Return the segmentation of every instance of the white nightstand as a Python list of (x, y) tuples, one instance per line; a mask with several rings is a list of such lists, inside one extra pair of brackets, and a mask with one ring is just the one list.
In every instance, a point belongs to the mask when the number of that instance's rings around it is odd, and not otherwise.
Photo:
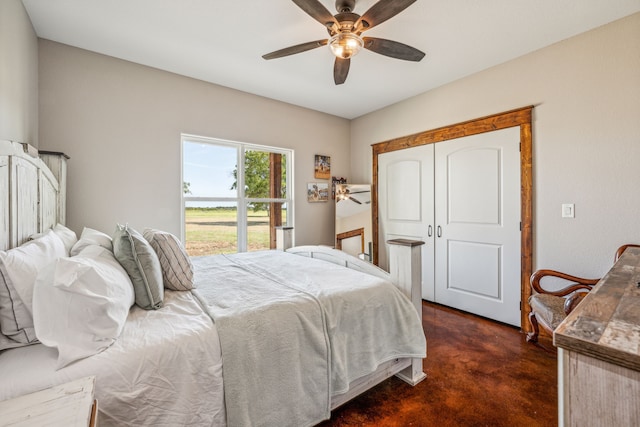
[(97, 403), (94, 399), (94, 391), (95, 377), (91, 376), (56, 386), (26, 395), (0, 402), (0, 426), (44, 426), (77, 427), (96, 426)]

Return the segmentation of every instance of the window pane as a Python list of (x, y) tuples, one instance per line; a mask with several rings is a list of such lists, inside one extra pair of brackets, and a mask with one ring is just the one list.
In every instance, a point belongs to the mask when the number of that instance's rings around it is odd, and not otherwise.
[(251, 204), (247, 207), (247, 221), (248, 251), (275, 249), (276, 243), (275, 227), (286, 224), (286, 203), (264, 203), (262, 209), (257, 210), (251, 209)]
[(247, 233), (248, 241), (247, 250), (252, 251), (265, 250), (270, 249), (270, 234), (269, 227), (270, 221), (268, 207), (269, 204), (261, 204), (262, 208), (253, 210), (251, 206), (256, 204), (249, 204), (247, 211)]
[(279, 203), (275, 205), (280, 209), (281, 220), (279, 224), (276, 225), (278, 226), (284, 226), (288, 224), (287, 219), (287, 204), (285, 203)]
[(287, 160), (288, 156), (286, 155), (280, 155), (281, 165), (281, 181), (280, 179), (281, 193), (280, 198), (287, 198), (287, 178), (286, 174), (287, 166)]
[(185, 196), (192, 197), (237, 197), (236, 182), (235, 178), (237, 159), (237, 149), (233, 147), (186, 141), (184, 141), (183, 160), (184, 188)]
[[(193, 256), (275, 248), (275, 226), (288, 225), (286, 208), (287, 182), (287, 168), (292, 156), (292, 151), (207, 138), (184, 136), (182, 140), (183, 146), (183, 182), (185, 218), (185, 245), (189, 254)], [(242, 164), (237, 163), (239, 158), (243, 159)], [(242, 211), (243, 216), (239, 216), (238, 210)]]
[(185, 246), (189, 256), (209, 255), (227, 253), (234, 253), (238, 251), (237, 203), (225, 202), (185, 202), (185, 227), (186, 231)]
[(256, 150), (245, 150), (245, 196), (249, 198), (286, 198), (286, 156), (278, 153)]

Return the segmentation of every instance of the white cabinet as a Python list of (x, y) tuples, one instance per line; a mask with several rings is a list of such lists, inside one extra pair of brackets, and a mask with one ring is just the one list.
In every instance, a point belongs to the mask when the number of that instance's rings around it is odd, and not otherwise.
[(0, 414), (2, 414), (0, 425), (28, 427), (44, 426), (59, 427), (92, 427), (96, 426), (97, 410), (97, 403), (94, 399), (94, 393), (95, 377), (91, 376), (76, 380), (49, 388), (33, 393), (0, 402)]

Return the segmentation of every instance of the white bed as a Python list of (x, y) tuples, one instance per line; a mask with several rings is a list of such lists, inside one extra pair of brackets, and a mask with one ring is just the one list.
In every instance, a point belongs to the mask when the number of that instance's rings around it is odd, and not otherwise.
[[(144, 425), (226, 425), (228, 415), (234, 414), (230, 425), (273, 425), (273, 419), (287, 420), (287, 407), (296, 406), (290, 401), (267, 400), (278, 416), (270, 418), (253, 414), (246, 418), (235, 416), (245, 410), (231, 405), (231, 413), (226, 411), (222, 356), (227, 353), (221, 349), (219, 330), (211, 319), (221, 315), (215, 299), (216, 289), (201, 285), (195, 292), (165, 290), (162, 309), (147, 311), (133, 305), (118, 339), (104, 351), (57, 369), (57, 350), (38, 344), (0, 351), (0, 401), (89, 375), (95, 375), (99, 425)], [(251, 270), (267, 281), (276, 281), (309, 297), (312, 304), (325, 304), (318, 312), (323, 319), (339, 306), (343, 314), (352, 310), (345, 302), (329, 303), (323, 300), (325, 292), (311, 276), (323, 271), (333, 278), (348, 276), (349, 286), (355, 288), (366, 282), (374, 286), (392, 288), (392, 295), (379, 298), (395, 301), (412, 331), (405, 347), (383, 348), (366, 363), (345, 361), (349, 369), (334, 366), (327, 370), (328, 395), (323, 407), (307, 418), (293, 418), (289, 425), (312, 425), (327, 417), (330, 410), (392, 375), (404, 372), (404, 381), (414, 384), (423, 379), (421, 360), (426, 354), (426, 347), (415, 305), (388, 282), (391, 276), (375, 267), (340, 252), (321, 247), (306, 247), (293, 249), (291, 254), (277, 254), (287, 264), (298, 264), (303, 255), (324, 260), (309, 260), (314, 267), (308, 271), (300, 271), (300, 284), (288, 281), (294, 273), (271, 272), (254, 267), (244, 268), (238, 260), (232, 267)], [(0, 251), (20, 245), (33, 234), (42, 232), (63, 220), (64, 209), (60, 209), (64, 193), (58, 183), (63, 177), (54, 177), (45, 165), (34, 156), (35, 150), (23, 150), (20, 144), (0, 141), (0, 188), (4, 209), (0, 213), (0, 223), (6, 233), (0, 244)], [(15, 173), (15, 165), (27, 162), (35, 172), (33, 185), (42, 188), (42, 176), (52, 183), (50, 192), (23, 190), (27, 180), (5, 179)], [(397, 320), (378, 321), (364, 322), (365, 315), (354, 314), (351, 321), (374, 337), (376, 330), (392, 327)], [(345, 352), (366, 352), (370, 350), (355, 347), (373, 345), (371, 340), (350, 339), (342, 332), (341, 340), (355, 342), (344, 346)], [(340, 359), (335, 351), (338, 340), (328, 335), (323, 344), (329, 349), (328, 364)], [(208, 283), (214, 282), (224, 269), (205, 272), (204, 265), (195, 273)], [(252, 376), (269, 377), (263, 366), (257, 366)], [(320, 328), (333, 329), (332, 319), (324, 320)], [(303, 370), (300, 379), (311, 382), (314, 377)], [(355, 304), (345, 292), (340, 298)], [(231, 364), (227, 361), (228, 377), (232, 378)], [(228, 258), (246, 260), (249, 255)], [(230, 278), (220, 277), (221, 283), (229, 282)], [(339, 291), (340, 287), (332, 283), (329, 287)], [(274, 396), (277, 390), (265, 390)], [(249, 393), (249, 399), (260, 399)], [(272, 373), (282, 379), (285, 375)], [(20, 191), (15, 187), (21, 181)], [(375, 313), (375, 307), (368, 310)]]
[(166, 291), (163, 309), (154, 311), (144, 310), (136, 306), (132, 308), (123, 332), (116, 342), (103, 352), (79, 361), (56, 371), (57, 351), (41, 344), (6, 350), (0, 353), (0, 401), (87, 376), (96, 376), (96, 396), (99, 410), (98, 421), (100, 426), (130, 426), (225, 425), (225, 417), (222, 375), (222, 362), (217, 331), (210, 319), (190, 292)]

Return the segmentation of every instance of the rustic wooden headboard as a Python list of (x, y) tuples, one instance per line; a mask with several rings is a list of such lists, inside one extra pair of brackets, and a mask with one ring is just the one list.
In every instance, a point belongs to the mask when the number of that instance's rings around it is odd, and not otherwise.
[(66, 214), (66, 161), (68, 157), (61, 153), (40, 152), (30, 145), (11, 141), (0, 141), (0, 250), (10, 249), (24, 243), (31, 235), (47, 230), (58, 223), (65, 224)]

